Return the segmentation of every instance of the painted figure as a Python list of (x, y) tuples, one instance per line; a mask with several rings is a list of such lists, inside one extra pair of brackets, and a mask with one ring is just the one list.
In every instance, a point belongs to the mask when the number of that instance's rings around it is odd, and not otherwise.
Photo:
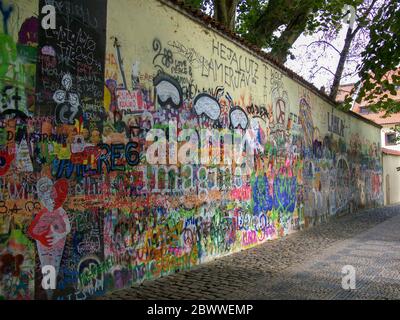
[(39, 257), (42, 266), (51, 265), (55, 268), (57, 275), (67, 236), (71, 229), (69, 218), (62, 206), (66, 198), (68, 191), (68, 183), (66, 179), (60, 179), (55, 183), (47, 177), (42, 177), (37, 183), (37, 188), (38, 196), (44, 207), (35, 217), (28, 229), (28, 233), (32, 238), (36, 240)]

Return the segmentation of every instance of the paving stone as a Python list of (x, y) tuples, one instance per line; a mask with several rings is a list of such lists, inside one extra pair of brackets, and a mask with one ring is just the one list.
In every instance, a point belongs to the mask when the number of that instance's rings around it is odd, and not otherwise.
[[(334, 217), (328, 222), (289, 235), (281, 239), (270, 241), (256, 247), (214, 260), (194, 268), (155, 280), (145, 282), (144, 286), (138, 286), (110, 293), (100, 299), (257, 299), (400, 299), (400, 232), (400, 205), (364, 210), (355, 214)], [(353, 265), (356, 269), (356, 290), (344, 290), (341, 286), (343, 265)]]

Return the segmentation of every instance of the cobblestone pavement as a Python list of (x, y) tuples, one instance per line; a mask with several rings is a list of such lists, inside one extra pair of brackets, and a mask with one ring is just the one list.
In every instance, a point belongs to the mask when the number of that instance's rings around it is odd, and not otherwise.
[[(333, 218), (328, 222), (274, 241), (270, 241), (253, 248), (220, 258), (192, 269), (151, 281), (146, 281), (141, 285), (111, 293), (99, 299), (400, 299), (400, 205), (366, 210), (353, 214)], [(344, 291), (341, 286), (342, 276), (341, 270), (344, 265), (353, 265), (356, 270), (356, 290)]]

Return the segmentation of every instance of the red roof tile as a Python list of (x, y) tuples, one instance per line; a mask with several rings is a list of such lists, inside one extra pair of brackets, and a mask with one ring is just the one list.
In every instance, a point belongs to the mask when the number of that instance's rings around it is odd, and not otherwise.
[(383, 147), (381, 148), (383, 153), (385, 154), (392, 155), (400, 156), (400, 151), (388, 149)]

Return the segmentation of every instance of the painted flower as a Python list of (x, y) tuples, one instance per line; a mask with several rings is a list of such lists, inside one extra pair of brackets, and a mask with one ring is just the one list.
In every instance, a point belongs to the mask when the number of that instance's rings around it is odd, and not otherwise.
[(56, 90), (53, 95), (53, 99), (57, 104), (56, 113), (57, 121), (62, 123), (69, 124), (74, 124), (74, 121), (79, 112), (80, 102), (79, 97), (77, 93), (70, 92), (72, 85), (72, 78), (70, 74), (65, 74), (62, 79), (61, 83), (64, 90), (62, 89)]
[(62, 79), (61, 83), (65, 90), (58, 90), (54, 93), (53, 98), (54, 101), (59, 104), (67, 102), (72, 106), (76, 108), (78, 108), (80, 104), (79, 97), (76, 93), (69, 92), (72, 86), (72, 78), (70, 74), (65, 74)]

